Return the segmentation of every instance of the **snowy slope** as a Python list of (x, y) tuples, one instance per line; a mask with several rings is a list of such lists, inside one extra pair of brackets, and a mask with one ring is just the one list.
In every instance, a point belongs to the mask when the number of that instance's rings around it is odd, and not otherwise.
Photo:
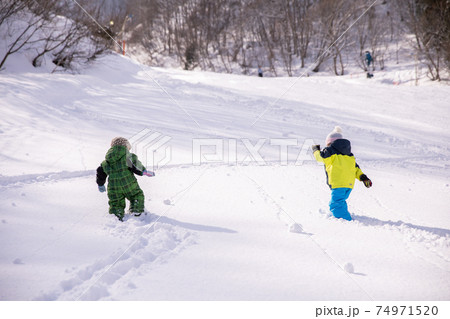
[[(370, 81), (361, 76), (290, 78), (265, 78), (148, 68), (116, 55), (109, 55), (78, 75), (49, 74), (17, 65), (0, 75), (0, 157), (0, 238), (3, 243), (0, 256), (0, 300), (448, 300), (450, 296), (450, 129), (450, 87), (443, 85), (412, 86), (412, 81), (393, 86), (396, 72), (380, 74)], [(107, 196), (96, 191), (95, 170), (103, 158), (111, 139), (116, 136), (134, 137), (144, 130), (170, 138), (158, 156), (160, 167), (155, 167), (156, 178), (138, 178), (146, 196), (148, 215), (121, 223), (107, 213)], [(371, 190), (357, 184), (348, 202), (355, 221), (347, 222), (330, 217), (327, 208), (329, 197), (322, 166), (313, 161), (309, 149), (312, 142), (320, 144), (335, 125), (340, 125), (352, 144), (358, 163), (375, 184)], [(195, 165), (194, 143), (206, 145), (201, 154), (202, 165)], [(213, 145), (223, 146), (223, 155)], [(295, 222), (303, 227), (295, 233)]]

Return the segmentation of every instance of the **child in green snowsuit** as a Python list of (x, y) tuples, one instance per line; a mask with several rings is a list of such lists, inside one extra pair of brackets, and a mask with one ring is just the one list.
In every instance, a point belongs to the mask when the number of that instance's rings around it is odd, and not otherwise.
[(112, 140), (110, 148), (107, 153), (105, 159), (97, 169), (96, 181), (100, 192), (107, 191), (104, 185), (108, 176), (108, 185), (109, 213), (117, 216), (120, 221), (123, 221), (125, 206), (126, 206), (125, 199), (130, 200), (130, 206), (129, 211), (135, 215), (138, 216), (144, 212), (144, 203), (145, 199), (143, 191), (139, 186), (136, 178), (134, 174), (139, 175), (154, 176), (154, 173), (146, 170), (135, 154), (129, 152), (131, 145), (128, 140), (122, 137), (117, 137)]

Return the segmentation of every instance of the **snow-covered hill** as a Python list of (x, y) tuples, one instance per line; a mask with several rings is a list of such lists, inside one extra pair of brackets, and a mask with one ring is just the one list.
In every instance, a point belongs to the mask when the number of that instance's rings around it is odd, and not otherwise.
[[(450, 87), (443, 85), (413, 86), (413, 82), (404, 81), (397, 86), (399, 72), (379, 73), (371, 80), (358, 73), (343, 77), (265, 78), (172, 70), (144, 67), (118, 55), (108, 55), (79, 75), (49, 74), (16, 65), (0, 75), (0, 204), (0, 241), (0, 300), (448, 300), (450, 296), (450, 129)], [(106, 195), (98, 192), (95, 182), (95, 170), (104, 157), (111, 139), (116, 136), (125, 136), (135, 141), (134, 148), (147, 165), (155, 164), (156, 178), (138, 178), (146, 196), (147, 216), (129, 218), (122, 224), (109, 214)], [(330, 194), (325, 182), (323, 167), (313, 161), (309, 148), (312, 143), (323, 144), (325, 136), (338, 124), (350, 140), (359, 165), (375, 184), (371, 190), (357, 184), (348, 202), (355, 221), (347, 222), (330, 217), (327, 208)]]

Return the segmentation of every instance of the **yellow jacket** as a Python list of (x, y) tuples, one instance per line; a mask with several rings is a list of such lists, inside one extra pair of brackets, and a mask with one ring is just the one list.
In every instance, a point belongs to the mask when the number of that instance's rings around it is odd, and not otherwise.
[(355, 179), (361, 180), (360, 178), (363, 173), (356, 162), (351, 150), (350, 140), (342, 139), (338, 139), (332, 143), (329, 147), (324, 148), (322, 151), (318, 150), (314, 150), (314, 156), (317, 161), (325, 163), (325, 169), (327, 177), (327, 183), (331, 189), (338, 188), (353, 188)]

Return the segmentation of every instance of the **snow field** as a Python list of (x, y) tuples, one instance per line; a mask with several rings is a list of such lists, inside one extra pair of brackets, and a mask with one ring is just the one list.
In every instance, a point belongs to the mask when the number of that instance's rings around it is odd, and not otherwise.
[[(78, 75), (48, 74), (20, 68), (0, 76), (0, 97), (3, 115), (0, 121), (0, 205), (0, 238), (3, 242), (1, 254), (0, 300), (449, 300), (450, 249), (449, 186), (450, 145), (448, 87), (435, 85), (411, 86), (386, 84), (389, 73), (369, 83), (364, 78), (342, 77), (278, 78), (274, 79), (147, 68), (114, 54), (101, 59), (91, 68)], [(106, 194), (98, 193), (95, 181), (95, 169), (104, 157), (111, 139), (116, 136), (132, 137), (146, 129), (170, 137), (171, 159), (166, 166), (155, 168), (156, 176), (152, 178), (138, 177), (146, 196), (147, 216), (130, 217), (122, 224), (109, 214)], [(331, 218), (327, 208), (330, 194), (322, 167), (314, 162), (309, 152), (297, 166), (296, 161), (307, 141), (321, 144), (334, 125), (342, 125), (345, 137), (350, 138), (357, 162), (375, 184), (370, 190), (357, 183), (348, 202), (354, 221), (348, 222)], [(223, 141), (224, 156), (216, 161), (193, 166), (193, 142), (195, 138), (206, 143)], [(286, 139), (297, 144), (288, 148), (287, 165), (283, 165), (280, 145), (271, 143), (276, 139)], [(260, 141), (262, 163), (253, 158), (245, 141), (254, 146)], [(236, 158), (228, 162), (231, 142), (236, 144)], [(203, 154), (216, 155), (214, 147), (208, 144)]]

